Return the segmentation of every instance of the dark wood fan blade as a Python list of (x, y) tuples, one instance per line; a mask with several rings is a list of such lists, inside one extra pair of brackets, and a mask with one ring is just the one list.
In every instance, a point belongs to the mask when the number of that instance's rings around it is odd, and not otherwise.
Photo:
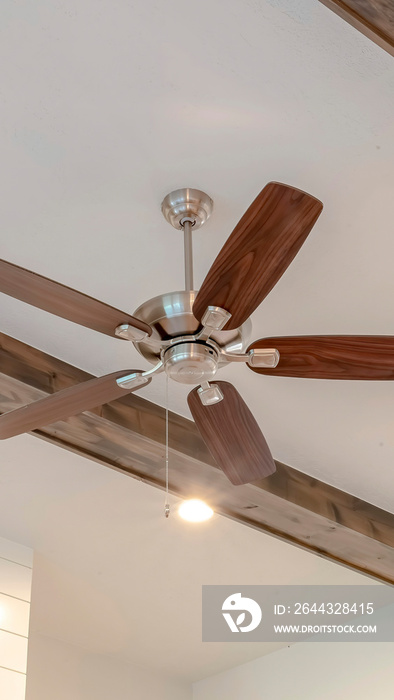
[(150, 335), (152, 331), (149, 325), (132, 316), (82, 293), (30, 271), (0, 259), (0, 291), (8, 295), (53, 314), (99, 332), (115, 337), (114, 333), (117, 326), (126, 323)]
[[(121, 397), (142, 387), (138, 386), (127, 389), (120, 387), (115, 380), (141, 370), (124, 370), (86, 381), (58, 392), (20, 408), (11, 411), (0, 416), (0, 439), (6, 439), (68, 418), (81, 412), (90, 410)], [(147, 378), (146, 387), (152, 378)]]
[(264, 437), (254, 417), (238, 392), (232, 384), (222, 381), (216, 381), (211, 384), (218, 385), (223, 395), (223, 400), (216, 404), (205, 406), (201, 403), (197, 388), (190, 392), (188, 396), (188, 404), (195, 422), (207, 446), (218, 464), (232, 483), (237, 486), (270, 476), (276, 469), (274, 461)]
[(359, 380), (394, 380), (394, 336), (352, 336), (308, 336), (267, 338), (255, 341), (248, 349), (267, 348), (276, 348), (280, 354), (279, 364), (274, 368), (266, 368), (250, 367), (253, 371), (262, 374), (292, 377), (330, 379)]
[(241, 219), (219, 253), (203, 283), (194, 303), (193, 314), (200, 322), (204, 313), (209, 305), (218, 306), (230, 312), (232, 316), (223, 329), (227, 330), (233, 329), (242, 325), (268, 294), (283, 274), (301, 247), (323, 209), (322, 203), (310, 195), (295, 188), (279, 183), (271, 182), (262, 190)]

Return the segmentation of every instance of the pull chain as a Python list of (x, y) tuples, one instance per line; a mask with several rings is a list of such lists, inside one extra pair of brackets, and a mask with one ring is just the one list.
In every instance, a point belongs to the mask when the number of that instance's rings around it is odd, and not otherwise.
[(166, 385), (165, 408), (166, 434), (165, 438), (166, 440), (165, 465), (165, 505), (164, 509), (165, 517), (168, 518), (170, 513), (169, 496), (169, 446), (168, 442), (169, 426), (168, 403), (168, 376), (166, 373)]

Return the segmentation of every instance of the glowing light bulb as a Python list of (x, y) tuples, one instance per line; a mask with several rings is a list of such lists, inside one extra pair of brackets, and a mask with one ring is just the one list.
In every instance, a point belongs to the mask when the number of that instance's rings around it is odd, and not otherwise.
[(202, 522), (209, 519), (213, 516), (213, 511), (207, 504), (202, 501), (198, 499), (192, 499), (183, 502), (180, 506), (178, 511), (180, 516), (185, 520), (192, 522)]

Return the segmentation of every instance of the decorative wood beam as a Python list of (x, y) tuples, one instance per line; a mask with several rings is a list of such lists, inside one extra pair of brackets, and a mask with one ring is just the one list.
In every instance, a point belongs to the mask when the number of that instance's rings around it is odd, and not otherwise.
[[(277, 472), (263, 481), (245, 486), (232, 486), (215, 463), (198, 433), (194, 422), (170, 412), (170, 491), (182, 497), (198, 496), (209, 502), (217, 512), (254, 528), (271, 534), (382, 581), (394, 584), (394, 515), (328, 485), (277, 461)], [(133, 393), (89, 413), (84, 413), (34, 432), (36, 436), (160, 488), (164, 488), (165, 410)], [(91, 378), (89, 374), (0, 333), (0, 412), (11, 410), (53, 392)]]
[(394, 4), (388, 0), (320, 0), (320, 2), (330, 9), (382, 48), (392, 55), (394, 55)]

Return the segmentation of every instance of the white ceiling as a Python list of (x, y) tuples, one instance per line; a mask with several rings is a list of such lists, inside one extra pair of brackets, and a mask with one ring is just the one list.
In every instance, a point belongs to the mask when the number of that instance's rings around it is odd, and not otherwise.
[(168, 521), (164, 516), (164, 497), (161, 491), (25, 434), (1, 444), (0, 491), (0, 535), (35, 548), (30, 631), (83, 647), (93, 653), (110, 656), (180, 679), (191, 681), (208, 676), (280, 648), (279, 644), (201, 643), (201, 584), (371, 584), (370, 579), (218, 515), (203, 525), (186, 524), (177, 514), (175, 498), (171, 498), (172, 512)]
[[(296, 260), (253, 317), (253, 336), (319, 333), (394, 334), (393, 301), (394, 294), (392, 212), (394, 137), (394, 60), (315, 0), (231, 0), (225, 4), (212, 0), (191, 4), (176, 0), (169, 3), (138, 0), (134, 3), (45, 0), (26, 5), (5, 0), (2, 5), (0, 58), (2, 210), (1, 257), (27, 267), (131, 312), (145, 299), (183, 286), (182, 238), (163, 219), (159, 207), (164, 195), (176, 187), (193, 186), (206, 190), (215, 200), (215, 215), (195, 236), (195, 277), (197, 286), (240, 216), (268, 180), (279, 180), (309, 191), (325, 202), (324, 212)], [(393, 385), (389, 383), (330, 382), (260, 377), (241, 365), (223, 370), (222, 377), (233, 381), (255, 413), (276, 458), (384, 508), (394, 511)], [(130, 344), (107, 338), (4, 297), (1, 310), (1, 330), (96, 374), (132, 367), (147, 367)], [(187, 416), (186, 388), (171, 385), (171, 408)], [(164, 403), (164, 380), (159, 377), (143, 394), (160, 403)]]
[[(325, 202), (325, 210), (298, 257), (253, 317), (253, 337), (316, 333), (394, 334), (393, 301), (394, 295), (392, 213), (394, 141), (394, 59), (314, 0), (202, 0), (198, 3), (106, 0), (39, 0), (28, 4), (2, 0), (0, 31), (1, 256), (131, 312), (148, 298), (183, 286), (182, 241), (161, 217), (160, 204), (167, 191), (184, 186), (204, 188), (215, 200), (215, 215), (195, 237), (195, 278), (198, 286), (236, 222), (262, 187), (272, 179), (305, 189)], [(171, 669), (178, 639), (187, 639), (182, 666), (189, 677), (212, 673), (255, 654), (248, 645), (204, 648), (195, 638), (200, 618), (192, 603), (201, 582), (239, 582), (240, 560), (245, 582), (288, 582), (291, 570), (308, 583), (350, 573), (219, 517), (208, 529), (192, 530), (173, 521), (161, 522), (161, 493), (26, 436), (1, 444), (0, 476), (2, 481), (1, 535), (37, 547), (35, 629), (145, 664), (153, 654)], [(259, 377), (242, 365), (224, 369), (220, 376), (234, 382), (256, 416), (277, 459), (394, 512), (393, 384), (389, 383), (329, 382)], [(130, 344), (110, 339), (4, 297), (1, 301), (0, 330), (95, 374), (147, 365)], [(131, 590), (136, 598), (146, 590), (158, 599), (157, 647), (151, 638), (135, 648), (134, 613), (139, 626), (142, 613), (129, 607)], [(170, 386), (170, 408), (186, 416), (187, 387)], [(164, 404), (164, 381), (159, 376), (142, 395)], [(175, 624), (174, 599), (184, 607)], [(54, 599), (55, 593), (66, 601), (62, 610)], [(174, 624), (174, 642), (166, 632)], [(157, 598), (162, 586), (167, 598)]]

